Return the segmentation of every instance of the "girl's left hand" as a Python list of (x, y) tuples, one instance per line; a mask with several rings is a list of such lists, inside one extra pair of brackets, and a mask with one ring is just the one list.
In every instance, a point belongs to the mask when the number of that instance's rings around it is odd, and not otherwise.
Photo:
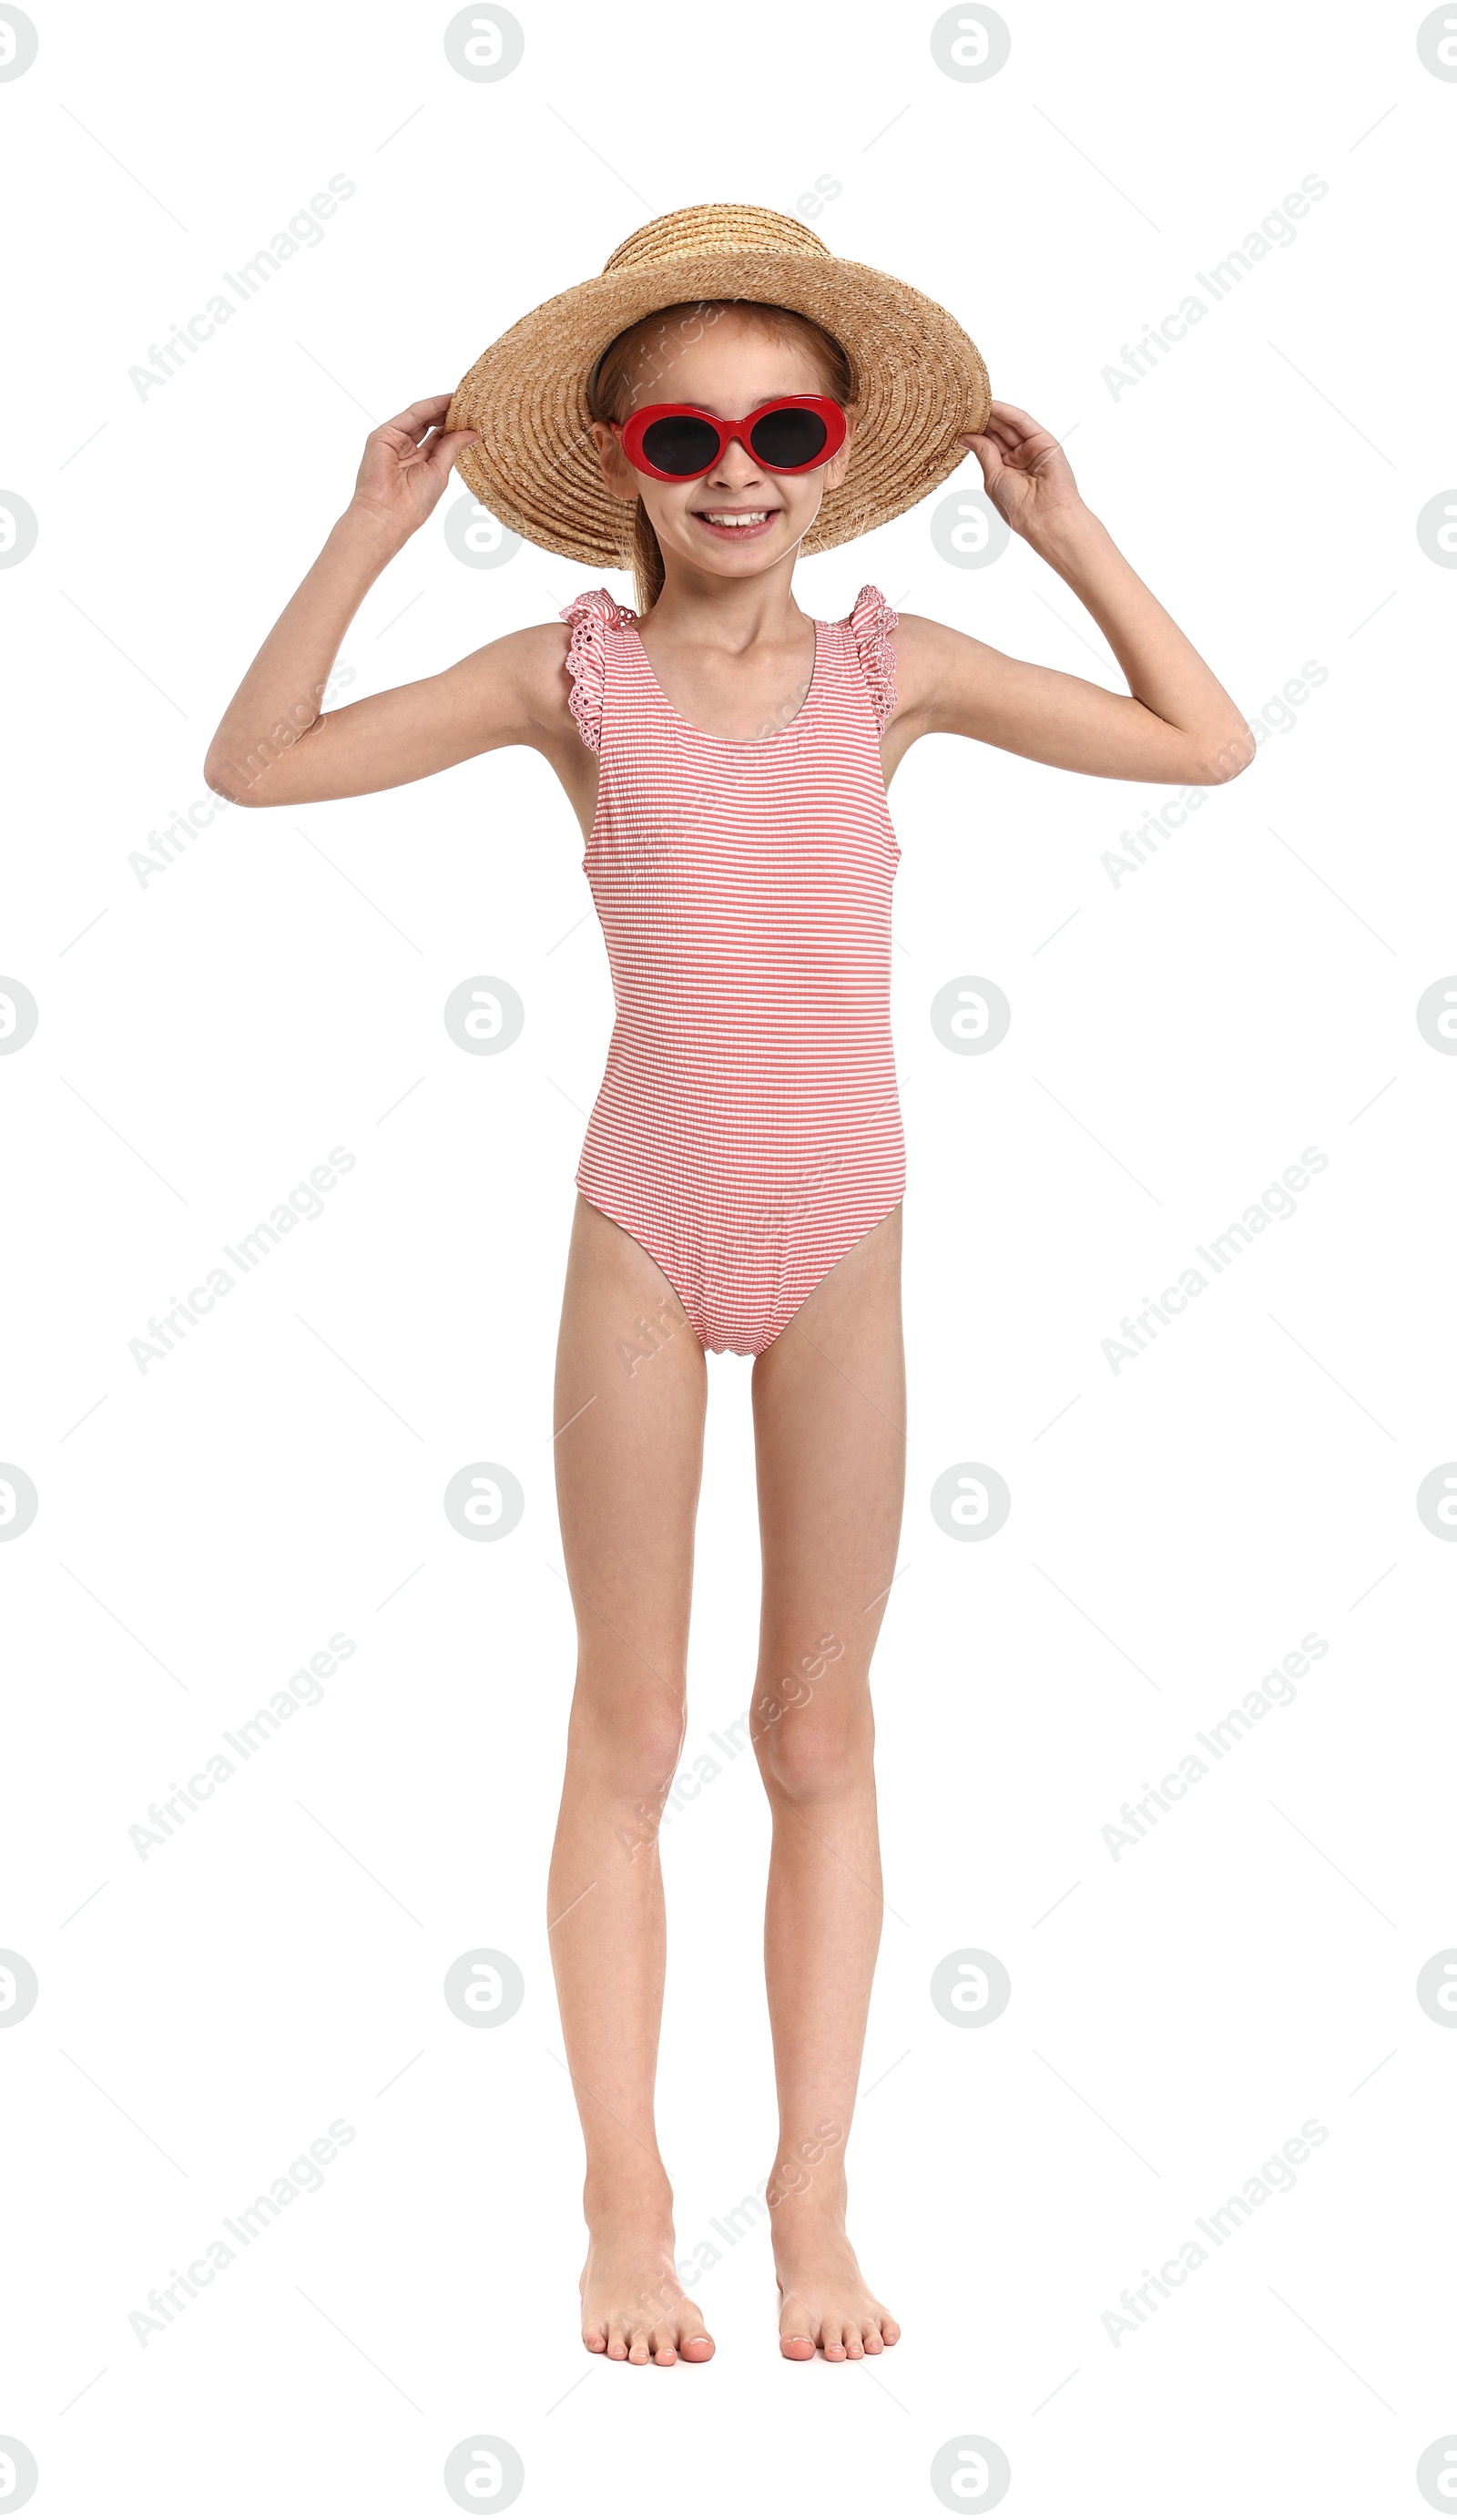
[(989, 498), (1010, 528), (1031, 540), (1049, 517), (1082, 509), (1082, 503), (1069, 463), (1058, 441), (1027, 413), (1008, 403), (993, 400), (985, 433), (966, 434), (958, 442), (978, 454)]

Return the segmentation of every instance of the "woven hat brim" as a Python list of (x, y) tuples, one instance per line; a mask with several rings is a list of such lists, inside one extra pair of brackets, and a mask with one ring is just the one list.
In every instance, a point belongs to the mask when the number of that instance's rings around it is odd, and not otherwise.
[[(458, 454), (455, 467), (476, 497), (502, 523), (540, 547), (583, 562), (628, 566), (634, 509), (605, 490), (592, 438), (586, 385), (597, 359), (616, 336), (661, 308), (722, 298), (781, 305), (812, 318), (841, 343), (851, 361), (858, 410), (849, 474), (825, 499), (803, 548), (808, 554), (836, 547), (905, 512), (945, 480), (966, 458), (959, 436), (983, 429), (992, 400), (986, 367), (974, 343), (946, 309), (911, 288), (870, 267), (825, 255), (731, 250), (694, 253), (602, 274), (545, 303), (492, 343), (457, 388), (445, 426), (475, 428), (477, 441)], [(665, 348), (660, 400), (674, 400), (670, 346)]]

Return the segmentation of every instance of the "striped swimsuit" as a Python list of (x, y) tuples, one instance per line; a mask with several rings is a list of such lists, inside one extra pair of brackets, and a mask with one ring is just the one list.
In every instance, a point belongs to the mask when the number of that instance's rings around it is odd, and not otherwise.
[(666, 700), (636, 630), (637, 616), (597, 589), (569, 607), (571, 707), (583, 741), (600, 754), (599, 799), (583, 862), (606, 942), (617, 1010), (603, 1081), (590, 1119), (576, 1181), (583, 1197), (640, 1241), (666, 1276), (704, 1349), (761, 1355), (836, 1262), (902, 1200), (905, 1150), (889, 1018), (891, 891), (900, 851), (888, 812), (878, 741), (896, 701), (887, 635), (898, 619), (877, 589), (863, 588), (847, 621), (817, 624), (814, 676), (797, 717), (762, 740), (716, 739), (689, 726)]

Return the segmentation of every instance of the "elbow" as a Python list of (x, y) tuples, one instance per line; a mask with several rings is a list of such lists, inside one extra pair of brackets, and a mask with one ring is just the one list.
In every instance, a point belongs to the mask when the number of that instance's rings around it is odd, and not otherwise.
[(259, 802), (257, 783), (264, 765), (255, 746), (251, 751), (241, 740), (226, 718), (217, 728), (208, 745), (202, 767), (202, 776), (207, 788), (230, 805), (246, 805)]
[(1240, 775), (1253, 763), (1258, 748), (1254, 735), (1247, 724), (1241, 721), (1236, 732), (1226, 738), (1216, 756), (1220, 769), (1220, 784), (1224, 784)]
[(1210, 732), (1197, 745), (1187, 784), (1199, 787), (1216, 787), (1225, 785), (1242, 773), (1254, 759), (1258, 747), (1253, 732), (1244, 720), (1239, 719)]
[(205, 787), (229, 805), (247, 805), (257, 800), (250, 792), (247, 780), (240, 775), (237, 765), (227, 756), (213, 747), (205, 756), (202, 773)]
[(297, 731), (284, 724), (274, 728), (273, 735), (246, 743), (232, 736), (226, 726), (220, 729), (210, 744), (203, 763), (203, 777), (208, 787), (234, 806), (259, 807), (279, 800), (268, 792), (271, 772), (299, 740)]
[(280, 763), (323, 721), (312, 702), (299, 703), (266, 735), (243, 738), (226, 718), (213, 736), (202, 766), (206, 785), (233, 805), (258, 807), (289, 801), (275, 774)]

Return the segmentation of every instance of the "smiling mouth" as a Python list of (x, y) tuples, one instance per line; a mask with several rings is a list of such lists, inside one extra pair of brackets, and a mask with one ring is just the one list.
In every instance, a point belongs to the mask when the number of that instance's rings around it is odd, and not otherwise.
[(692, 511), (696, 519), (712, 531), (727, 538), (744, 537), (768, 525), (780, 512), (776, 510), (744, 509), (732, 511)]

